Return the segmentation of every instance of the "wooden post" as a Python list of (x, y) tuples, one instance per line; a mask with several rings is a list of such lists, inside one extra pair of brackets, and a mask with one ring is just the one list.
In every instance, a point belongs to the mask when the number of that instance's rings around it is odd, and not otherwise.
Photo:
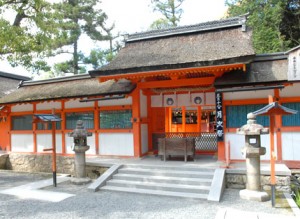
[[(272, 207), (275, 207), (275, 183), (276, 185), (275, 176), (275, 159), (274, 144), (274, 137), (275, 117), (274, 115), (270, 115), (269, 118), (270, 122), (269, 120), (270, 142), (270, 159), (271, 177), (271, 195)], [(269, 104), (273, 102), (273, 98), (270, 94), (269, 97)]]
[(57, 186), (56, 167), (56, 137), (55, 133), (56, 129), (56, 122), (54, 121), (50, 122), (52, 123), (52, 163), (53, 179), (53, 184), (55, 188)]
[(274, 133), (275, 121), (275, 117), (276, 116), (272, 115), (270, 117), (270, 157), (271, 175), (271, 181), (272, 199), (272, 207), (276, 206), (275, 205), (275, 182), (276, 184), (275, 177), (275, 159), (276, 157), (274, 149)]

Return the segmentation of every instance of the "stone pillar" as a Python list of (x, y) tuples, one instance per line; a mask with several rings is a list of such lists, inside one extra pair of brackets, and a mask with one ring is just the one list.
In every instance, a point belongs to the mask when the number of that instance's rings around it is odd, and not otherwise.
[(76, 129), (72, 130), (74, 131), (68, 134), (69, 136), (74, 138), (74, 145), (72, 149), (75, 153), (75, 176), (71, 180), (72, 183), (77, 184), (85, 184), (91, 181), (90, 179), (86, 177), (86, 172), (85, 167), (86, 169), (85, 152), (90, 148), (87, 144), (87, 137), (93, 135), (84, 128), (83, 123), (83, 121), (79, 120), (78, 120), (76, 125)]
[(256, 123), (256, 116), (252, 113), (247, 114), (247, 124), (238, 129), (236, 133), (245, 135), (245, 146), (242, 150), (242, 153), (246, 159), (246, 169), (247, 177), (246, 189), (240, 191), (240, 197), (243, 199), (261, 201), (265, 201), (269, 200), (269, 195), (265, 192), (261, 190), (260, 160), (260, 156), (266, 154), (266, 149), (263, 147), (261, 147), (260, 134), (268, 134), (269, 130), (260, 125)]

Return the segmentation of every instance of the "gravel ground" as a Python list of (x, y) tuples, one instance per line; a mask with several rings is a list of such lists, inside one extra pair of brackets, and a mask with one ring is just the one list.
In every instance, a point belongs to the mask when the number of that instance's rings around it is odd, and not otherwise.
[[(213, 219), (220, 208), (231, 208), (246, 211), (288, 215), (293, 215), (291, 209), (280, 207), (272, 208), (270, 201), (266, 202), (259, 202), (243, 200), (239, 198), (239, 190), (230, 189), (226, 189), (222, 201), (219, 203), (197, 200), (178, 198), (164, 197), (127, 193), (103, 191), (93, 192), (87, 190), (87, 185), (74, 185), (69, 182), (58, 184), (57, 188), (51, 187), (43, 188), (46, 190), (76, 194), (76, 196), (69, 198), (57, 203), (36, 200), (20, 199), (14, 196), (0, 194), (0, 218), (81, 218), (174, 218), (196, 218)], [(0, 171), (0, 190), (6, 189), (12, 187), (47, 178), (52, 178), (47, 175), (18, 173), (6, 171)]]

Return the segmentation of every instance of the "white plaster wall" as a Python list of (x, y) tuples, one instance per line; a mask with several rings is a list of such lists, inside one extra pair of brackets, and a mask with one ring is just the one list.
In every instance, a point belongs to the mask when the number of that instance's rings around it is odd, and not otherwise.
[(206, 97), (205, 98), (206, 102), (205, 100), (205, 105), (215, 105), (215, 93), (213, 92), (208, 92), (210, 93), (205, 93)]
[(66, 102), (65, 103), (65, 107), (66, 109), (75, 108), (81, 108), (94, 107), (94, 103), (93, 101), (91, 102), (79, 102), (79, 99), (75, 99), (77, 100), (70, 100)]
[(262, 90), (260, 91), (246, 91), (240, 92), (228, 92), (224, 93), (223, 100), (238, 100), (251, 99), (264, 98), (268, 98), (269, 95), (272, 95), (273, 97), (274, 93), (273, 90)]
[(142, 154), (147, 153), (148, 151), (148, 124), (142, 124), (141, 127), (141, 138), (142, 150)]
[[(52, 134), (37, 134), (37, 152), (44, 152), (43, 149), (52, 148)], [(56, 153), (62, 153), (62, 134), (56, 134)], [(44, 153), (52, 153), (52, 151), (48, 151)]]
[[(93, 132), (93, 135), (89, 137), (87, 137), (87, 143), (90, 147), (89, 150), (86, 151), (86, 154), (94, 155), (96, 154), (95, 139), (95, 135)], [(74, 151), (72, 150), (73, 142), (73, 138), (68, 136), (69, 135), (65, 135), (66, 153), (69, 154), (74, 154)]]
[(168, 98), (173, 98), (174, 100), (174, 104), (171, 106), (177, 107), (186, 106), (193, 106), (198, 105), (193, 102), (194, 98), (198, 96), (201, 97), (202, 101), (199, 105), (203, 106), (204, 105), (215, 105), (215, 94), (214, 92), (210, 92), (208, 93), (195, 93), (187, 94), (189, 93), (183, 94), (178, 94), (158, 95), (152, 95), (151, 98), (151, 107), (165, 107), (170, 106), (172, 105), (167, 105), (166, 101), (167, 101)]
[(300, 159), (300, 152), (299, 154), (300, 148), (300, 133), (298, 132), (283, 132), (282, 135), (282, 159), (285, 160), (290, 160), (295, 161), (295, 160), (299, 161)]
[[(233, 160), (243, 160), (246, 158), (242, 155), (241, 151), (242, 149), (245, 145), (245, 137), (246, 136), (233, 133), (226, 133), (225, 136), (225, 142), (226, 144), (229, 140), (230, 142), (230, 159)], [(263, 160), (270, 160), (270, 138), (269, 134), (265, 135), (261, 135), (261, 145), (266, 148), (266, 154), (260, 157), (262, 161)], [(277, 153), (276, 135), (275, 133), (274, 142), (275, 153)]]
[(142, 91), (140, 91), (140, 116), (143, 117), (147, 117), (147, 96), (143, 95)]
[(300, 84), (300, 83), (295, 83), (291, 86), (288, 86), (281, 90), (280, 91), (280, 97), (297, 97), (299, 96)]
[(61, 102), (49, 101), (51, 102), (46, 102), (37, 104), (36, 107), (37, 110), (48, 110), (57, 109), (61, 109)]
[(132, 105), (132, 98), (130, 95), (129, 97), (121, 99), (117, 99), (109, 100), (98, 101), (98, 106), (113, 106), (128, 105)]
[(12, 152), (33, 152), (34, 148), (33, 139), (33, 134), (11, 134), (11, 148)]
[(191, 97), (192, 99), (191, 95), (187, 94), (180, 94), (178, 95), (177, 96), (178, 104), (176, 105), (181, 106), (190, 106), (191, 104), (191, 99), (192, 101)]
[(133, 133), (99, 133), (99, 151), (100, 155), (108, 155), (127, 156), (134, 156), (134, 154)]
[(33, 105), (31, 104), (20, 104), (13, 106), (11, 109), (12, 112), (20, 112), (33, 111)]
[(163, 96), (161, 95), (152, 95), (151, 98), (151, 107), (163, 107)]

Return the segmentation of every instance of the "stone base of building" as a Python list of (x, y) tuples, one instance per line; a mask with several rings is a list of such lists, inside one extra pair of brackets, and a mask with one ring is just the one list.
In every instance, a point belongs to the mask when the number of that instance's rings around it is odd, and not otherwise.
[(251, 200), (263, 202), (270, 200), (270, 198), (268, 194), (269, 193), (267, 193), (263, 191), (255, 191), (244, 189), (245, 190), (240, 190), (240, 196), (242, 199)]
[(91, 182), (91, 179), (87, 177), (83, 178), (79, 178), (73, 177), (71, 179), (71, 183), (75, 184), (76, 185), (82, 185), (87, 184)]

